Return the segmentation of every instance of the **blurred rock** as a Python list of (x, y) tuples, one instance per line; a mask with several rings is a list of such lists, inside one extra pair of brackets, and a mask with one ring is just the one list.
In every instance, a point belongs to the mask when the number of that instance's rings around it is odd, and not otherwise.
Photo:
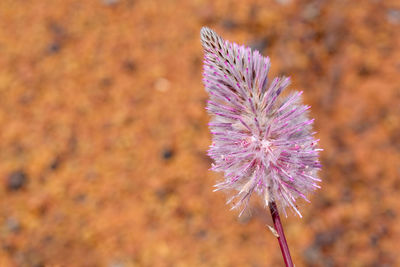
[(282, 5), (286, 5), (291, 3), (293, 1), (291, 0), (275, 0), (276, 2)]
[(267, 37), (262, 37), (260, 38), (256, 38), (249, 42), (249, 47), (254, 50), (256, 50), (263, 54), (264, 49), (266, 49), (269, 43)]
[(353, 194), (351, 188), (347, 187), (343, 189), (342, 190), (342, 195), (341, 200), (346, 203), (351, 203), (353, 200)]
[(13, 217), (8, 217), (5, 222), (5, 225), (4, 225), (7, 231), (13, 233), (17, 233), (21, 230), (21, 226), (20, 221)]
[(170, 148), (164, 148), (161, 153), (161, 157), (165, 160), (167, 160), (171, 159), (174, 155), (174, 151)]
[(206, 239), (207, 235), (208, 235), (208, 231), (204, 229), (202, 229), (198, 230), (195, 234), (195, 236), (196, 238), (201, 240)]
[(125, 60), (122, 65), (124, 70), (131, 73), (135, 71), (136, 69), (136, 65), (134, 61), (130, 59), (126, 60)]
[(343, 230), (340, 228), (335, 228), (328, 231), (320, 232), (315, 235), (314, 241), (303, 253), (306, 263), (311, 266), (336, 266), (334, 259), (327, 256), (324, 252), (328, 249), (341, 237)]
[(103, 4), (110, 6), (113, 5), (117, 4), (120, 0), (102, 0)]
[(55, 41), (55, 42), (50, 43), (48, 46), (47, 51), (50, 53), (48, 54), (53, 54), (58, 53), (61, 49), (61, 45), (60, 43)]
[(302, 12), (302, 17), (306, 20), (310, 21), (313, 20), (320, 15), (320, 8), (314, 3), (310, 3), (306, 5), (305, 6)]
[(57, 170), (60, 166), (62, 161), (60, 156), (56, 156), (52, 161), (49, 166), (49, 169), (53, 171)]
[(222, 27), (227, 30), (232, 30), (238, 27), (238, 23), (233, 20), (234, 19), (228, 18), (227, 19), (223, 19), (221, 23)]
[(28, 178), (27, 179), (27, 174), (22, 170), (16, 170), (8, 175), (6, 183), (6, 186), (9, 191), (16, 191), (21, 189), (26, 186)]
[(36, 250), (31, 250), (27, 250), (18, 251), (14, 256), (16, 263), (17, 261), (17, 266), (37, 267), (43, 267), (47, 266), (44, 263), (42, 256), (40, 252)]
[(115, 260), (111, 262), (108, 266), (109, 267), (125, 267), (127, 266), (124, 262), (117, 260)]
[(170, 186), (166, 186), (159, 188), (154, 192), (155, 194), (155, 195), (160, 202), (165, 202), (169, 196), (173, 195), (174, 193), (174, 188)]
[(398, 25), (399, 23), (400, 25), (400, 9), (388, 9), (386, 14), (387, 18), (387, 19), (390, 23)]

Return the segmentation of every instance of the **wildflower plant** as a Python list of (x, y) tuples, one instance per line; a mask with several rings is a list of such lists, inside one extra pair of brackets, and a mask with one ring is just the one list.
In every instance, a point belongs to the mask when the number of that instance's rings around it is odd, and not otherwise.
[[(318, 159), (319, 149), (312, 129), (313, 119), (308, 119), (308, 111), (310, 107), (302, 104), (301, 98), (302, 92), (293, 92), (284, 97), (280, 94), (290, 83), (290, 78), (276, 78), (269, 82), (268, 75), (270, 64), (269, 58), (264, 57), (257, 51), (224, 40), (211, 29), (205, 27), (201, 28), (201, 42), (205, 53), (204, 62), (203, 81), (210, 98), (206, 107), (212, 118), (209, 124), (212, 135), (212, 144), (208, 152), (213, 161), (212, 170), (224, 173), (224, 180), (215, 185), (216, 190), (225, 190), (234, 192), (227, 203), (232, 204), (232, 209), (240, 208), (239, 217), (248, 206), (249, 199), (254, 195), (259, 195), (266, 206), (269, 206), (279, 238), (284, 238), (283, 231), (276, 204), (279, 203), (286, 216), (286, 208), (290, 208), (301, 217), (295, 201), (300, 198), (308, 202), (307, 194), (320, 187), (317, 173), (321, 166)], [(284, 258), (287, 265), (289, 260)]]

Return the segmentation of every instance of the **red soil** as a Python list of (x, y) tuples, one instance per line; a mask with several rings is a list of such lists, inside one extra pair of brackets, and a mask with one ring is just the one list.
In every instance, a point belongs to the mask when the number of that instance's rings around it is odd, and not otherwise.
[(225, 205), (225, 194), (212, 193), (212, 186), (221, 176), (208, 171), (211, 161), (205, 156), (211, 138), (206, 125), (209, 118), (204, 108), (206, 97), (201, 80), (202, 50), (199, 39), (200, 26), (207, 25), (231, 41), (252, 45), (272, 58), (271, 75), (291, 75), (293, 83), (291, 89), (304, 90), (305, 102), (311, 105), (323, 151), (322, 189), (313, 194), (311, 204), (302, 204), (303, 220), (291, 214), (282, 220), (296, 266), (399, 266), (398, 245), (400, 238), (399, 210), (400, 170), (400, 6), (398, 1), (361, 0), (357, 1), (246, 1), (198, 0), (194, 1), (106, 0), (79, 1), (75, 0), (41, 1), (1, 0), (0, 5), (0, 179), (0, 266), (281, 266), (282, 262), (277, 242), (266, 226), (271, 220), (267, 210), (256, 204), (252, 213), (240, 218)]

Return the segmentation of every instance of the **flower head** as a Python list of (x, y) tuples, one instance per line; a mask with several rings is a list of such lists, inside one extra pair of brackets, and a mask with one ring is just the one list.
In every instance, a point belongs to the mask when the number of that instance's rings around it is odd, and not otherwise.
[(319, 149), (311, 131), (313, 122), (307, 115), (309, 106), (302, 105), (301, 98), (302, 92), (293, 92), (285, 97), (281, 96), (282, 91), (289, 85), (290, 79), (285, 77), (275, 78), (272, 82), (268, 82), (268, 73), (270, 65), (270, 59), (264, 57), (257, 51), (224, 40), (209, 28), (203, 27), (201, 31), (201, 40), (205, 53), (203, 79), (205, 87), (210, 96), (207, 107), (208, 112), (213, 116), (209, 125), (213, 138), (208, 154), (214, 161), (212, 170), (224, 173), (224, 181), (215, 185), (216, 190), (234, 190), (234, 195), (227, 201), (234, 204), (232, 208), (242, 207), (241, 214), (245, 209), (251, 196), (255, 193), (259, 194), (267, 206), (272, 201), (280, 203), (283, 208), (290, 207), (301, 216), (295, 202), (299, 197), (308, 201), (306, 195), (320, 186), (316, 183), (321, 181), (316, 175), (321, 166), (318, 160)]

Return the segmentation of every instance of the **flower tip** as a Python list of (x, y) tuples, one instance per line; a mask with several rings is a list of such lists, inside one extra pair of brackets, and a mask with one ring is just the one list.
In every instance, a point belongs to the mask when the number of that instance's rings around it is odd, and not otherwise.
[(203, 26), (200, 31), (200, 36), (202, 41), (204, 41), (208, 39), (208, 35), (209, 36), (214, 33), (215, 35), (214, 31), (207, 27)]
[(206, 32), (208, 29), (208, 27), (203, 26), (200, 31), (200, 36), (203, 37), (206, 33)]
[(205, 26), (202, 27), (200, 33), (201, 31), (201, 34), (207, 31), (210, 31), (211, 29)]

